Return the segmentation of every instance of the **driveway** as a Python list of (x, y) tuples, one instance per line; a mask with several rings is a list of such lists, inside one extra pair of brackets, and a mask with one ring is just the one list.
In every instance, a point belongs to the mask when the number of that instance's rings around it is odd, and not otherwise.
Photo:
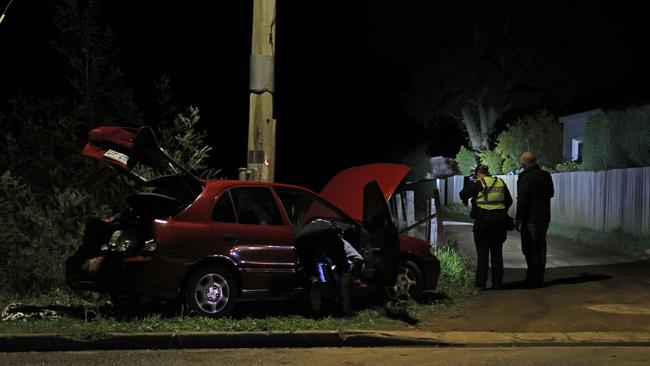
[[(650, 331), (650, 261), (646, 258), (636, 258), (604, 248), (553, 236), (548, 236), (548, 268), (544, 286), (537, 289), (520, 289), (515, 282), (525, 277), (525, 262), (520, 249), (519, 232), (510, 232), (504, 248), (505, 281), (506, 289), (497, 291), (489, 290), (474, 298), (471, 303), (456, 313), (429, 319), (422, 328), (436, 331), (547, 332)], [(475, 251), (472, 236), (472, 226), (462, 222), (452, 223), (448, 222), (444, 229), (449, 238), (456, 242), (459, 250), (475, 260)]]

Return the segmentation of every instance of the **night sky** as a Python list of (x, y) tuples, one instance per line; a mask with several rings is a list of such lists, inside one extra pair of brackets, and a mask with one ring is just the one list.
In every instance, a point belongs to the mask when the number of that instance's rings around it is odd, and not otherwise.
[[(446, 115), (437, 115), (425, 107), (413, 107), (412, 95), (425, 91), (435, 95), (449, 85), (441, 82), (442, 74), (431, 65), (444, 59), (459, 45), (472, 40), (477, 29), (486, 29), (509, 18), (509, 30), (536, 62), (528, 71), (532, 76), (542, 72), (542, 65), (552, 65), (553, 74), (525, 103), (509, 111), (502, 122), (544, 108), (560, 116), (595, 108), (622, 108), (650, 102), (650, 23), (646, 11), (633, 2), (536, 2), (496, 1), (458, 2), (380, 3), (372, 1), (332, 1), (322, 2), (278, 0), (277, 12), (275, 115), (278, 121), (277, 181), (302, 184), (317, 190), (336, 172), (351, 165), (389, 160), (424, 143), (432, 155), (454, 156), (465, 137), (457, 122)], [(143, 1), (105, 0), (103, 16), (116, 32), (116, 43), (121, 49), (121, 67), (146, 120), (152, 118), (153, 84), (164, 73), (171, 77), (175, 101), (181, 106), (196, 105), (202, 110), (202, 124), (214, 146), (212, 164), (223, 168), (225, 176), (234, 178), (238, 167), (246, 165), (248, 110), (248, 71), (251, 37), (252, 1), (186, 1), (174, 0)], [(0, 28), (0, 110), (7, 114), (5, 100), (18, 95), (44, 97), (69, 93), (62, 62), (49, 45), (55, 35), (52, 23), (54, 0), (15, 0)], [(104, 121), (108, 124), (125, 124), (121, 121)], [(7, 4), (0, 0), (1, 10)]]

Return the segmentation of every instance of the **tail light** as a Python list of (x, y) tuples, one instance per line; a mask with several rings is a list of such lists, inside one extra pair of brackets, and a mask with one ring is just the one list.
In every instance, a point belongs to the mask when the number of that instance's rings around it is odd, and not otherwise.
[(120, 252), (129, 252), (141, 250), (151, 252), (155, 250), (157, 246), (155, 239), (149, 239), (145, 240), (142, 230), (117, 230), (113, 232), (108, 243), (102, 245), (100, 249), (103, 251)]

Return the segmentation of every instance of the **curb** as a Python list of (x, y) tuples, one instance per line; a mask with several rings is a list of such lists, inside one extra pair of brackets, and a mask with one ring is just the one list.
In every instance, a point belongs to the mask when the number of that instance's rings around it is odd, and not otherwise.
[(493, 347), (629, 347), (650, 347), (650, 333), (642, 332), (579, 332), (555, 333), (451, 332), (399, 331), (356, 331), (306, 331), (284, 332), (224, 332), (140, 333), (115, 333), (103, 335), (78, 336), (55, 334), (24, 334), (0, 335), (0, 352), (39, 352), (64, 351), (161, 349), (266, 348), (369, 347), (444, 347), (448, 348)]
[(197, 332), (171, 333), (117, 333), (84, 337), (55, 334), (23, 335), (6, 335), (0, 336), (0, 352), (32, 352), (99, 350), (171, 349), (224, 348), (302, 348), (325, 347), (349, 347), (426, 346), (431, 347), (448, 345), (438, 340), (429, 338), (407, 337), (376, 332), (350, 331), (341, 332), (335, 331), (297, 331), (295, 332), (227, 332), (201, 333)]

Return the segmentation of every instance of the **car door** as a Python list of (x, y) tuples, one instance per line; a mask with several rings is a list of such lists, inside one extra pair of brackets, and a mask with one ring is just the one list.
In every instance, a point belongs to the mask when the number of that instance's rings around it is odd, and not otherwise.
[[(315, 194), (306, 190), (292, 187), (273, 187), (280, 200), (293, 230), (296, 233), (300, 232), (302, 228), (316, 217), (328, 220), (342, 230), (343, 238), (359, 251), (359, 239), (360, 225), (336, 207)], [(310, 256), (299, 258), (301, 261), (300, 266), (313, 264)], [(308, 251), (303, 251), (301, 255), (305, 255), (310, 252), (308, 247), (303, 247)], [(308, 269), (302, 268), (302, 269), (309, 273)]]
[(275, 198), (270, 188), (261, 186), (249, 186), (232, 188), (221, 194), (215, 203), (212, 214), (214, 231), (223, 236), (223, 240), (230, 243), (229, 257), (234, 260), (240, 270), (242, 282), (242, 296), (247, 297), (267, 297), (280, 296), (294, 287), (295, 267), (295, 250), (293, 246), (293, 233), (291, 229), (283, 219)]
[(364, 263), (366, 270), (374, 273), (373, 277), (376, 284), (380, 286), (386, 286), (394, 284), (396, 280), (400, 250), (399, 245), (399, 237), (391, 216), (386, 200), (382, 191), (376, 181), (371, 181), (364, 186), (363, 193), (363, 228), (361, 238), (361, 244), (363, 249)]

